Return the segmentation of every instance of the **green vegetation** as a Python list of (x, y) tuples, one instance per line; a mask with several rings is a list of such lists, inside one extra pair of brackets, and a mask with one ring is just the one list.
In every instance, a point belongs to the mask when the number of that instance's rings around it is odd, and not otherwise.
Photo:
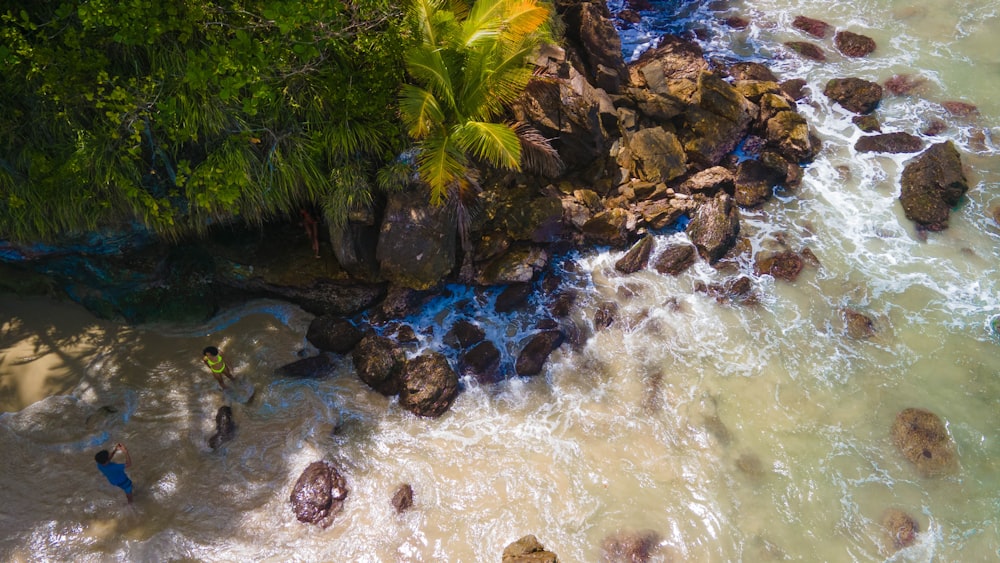
[(430, 186), (432, 203), (440, 203), (449, 197), (461, 201), (463, 195), (476, 185), (470, 157), (503, 169), (520, 170), (522, 142), (538, 141), (524, 126), (496, 122), (523, 91), (532, 74), (525, 62), (534, 49), (549, 37), (548, 26), (550, 9), (536, 0), (481, 0), (470, 7), (460, 1), (414, 0), (408, 14), (419, 42), (406, 53), (406, 69), (417, 84), (403, 86), (400, 97), (401, 115), (411, 137), (417, 141), (420, 152), (417, 159), (420, 176)]
[(301, 205), (319, 205), (328, 222), (343, 223), (352, 209), (370, 205), (375, 194), (408, 177), (396, 157), (412, 142), (417, 142), (417, 166), (435, 204), (474, 185), (473, 166), (480, 163), (519, 170), (523, 147), (555, 156), (544, 140), (521, 125), (499, 122), (531, 76), (524, 59), (547, 35), (548, 8), (536, 0), (482, 0), (470, 7), (459, 1), (433, 0), (182, 0), (58, 0), (25, 3), (0, 15), (0, 239), (24, 241), (55, 238), (65, 233), (139, 224), (170, 238), (204, 231), (212, 225), (234, 221), (256, 224), (274, 217), (293, 215)]
[(65, 0), (23, 3), (24, 8), (0, 14), (0, 90), (5, 108), (0, 114), (0, 238), (23, 240), (53, 237), (66, 232), (138, 222), (164, 235), (201, 231), (214, 223), (235, 219), (255, 223), (311, 203), (320, 205), (329, 221), (343, 221), (351, 207), (369, 204), (374, 189), (375, 168), (398, 153), (406, 139), (396, 117), (396, 94), (403, 77), (403, 6), (391, 0), (301, 0), (186, 0), (178, 3), (153, 0)]

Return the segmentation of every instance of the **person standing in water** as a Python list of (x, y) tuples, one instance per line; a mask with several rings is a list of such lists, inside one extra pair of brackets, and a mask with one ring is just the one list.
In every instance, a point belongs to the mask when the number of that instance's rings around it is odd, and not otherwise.
[(225, 391), (226, 387), (224, 382), (223, 375), (231, 381), (236, 381), (231, 372), (229, 367), (222, 358), (218, 348), (210, 346), (203, 349), (203, 362), (207, 365), (218, 382), (221, 389)]
[(309, 238), (311, 243), (315, 258), (320, 258), (319, 251), (318, 222), (312, 215), (310, 212), (303, 208), (300, 208), (300, 214), (302, 217), (302, 223)]
[[(130, 455), (126, 447), (118, 442), (110, 452), (107, 450), (101, 450), (95, 456), (95, 460), (98, 468), (111, 484), (122, 489), (125, 493), (128, 503), (133, 503), (133, 486), (132, 482), (125, 472), (126, 469), (131, 467), (131, 460)], [(112, 458), (119, 451), (125, 454), (125, 464), (113, 463)]]

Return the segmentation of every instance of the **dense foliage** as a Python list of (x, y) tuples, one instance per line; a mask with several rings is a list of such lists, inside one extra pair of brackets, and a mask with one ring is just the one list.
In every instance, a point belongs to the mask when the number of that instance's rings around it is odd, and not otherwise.
[(136, 222), (167, 235), (201, 230), (221, 220), (261, 221), (311, 203), (320, 205), (329, 221), (342, 221), (353, 207), (366, 204), (374, 191), (375, 166), (391, 161), (405, 138), (397, 118), (397, 91), (403, 79), (403, 3), (392, 0), (182, 0), (59, 0), (19, 3), (23, 6), (0, 13), (0, 179), (0, 238), (23, 240), (52, 237), (65, 232)]
[(499, 122), (507, 109), (521, 94), (533, 74), (525, 61), (540, 43), (549, 39), (550, 8), (537, 0), (480, 0), (470, 6), (460, 0), (413, 0), (408, 15), (417, 42), (406, 52), (406, 68), (414, 84), (403, 85), (400, 98), (401, 114), (409, 133), (419, 144), (418, 167), (421, 178), (430, 186), (432, 202), (439, 203), (448, 198), (461, 199), (461, 195), (476, 186), (472, 174), (472, 158), (502, 169), (520, 170), (524, 139), (540, 140), (522, 125)]

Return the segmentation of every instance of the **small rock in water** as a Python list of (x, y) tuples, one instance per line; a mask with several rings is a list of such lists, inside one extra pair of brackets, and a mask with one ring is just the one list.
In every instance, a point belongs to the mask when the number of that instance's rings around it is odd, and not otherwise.
[(808, 59), (820, 62), (826, 61), (826, 56), (822, 48), (814, 44), (807, 42), (793, 41), (795, 42), (785, 42), (784, 45), (791, 50)]
[(941, 104), (944, 109), (950, 114), (957, 117), (967, 117), (978, 114), (978, 108), (974, 105), (966, 102), (958, 101), (946, 101)]
[(919, 531), (919, 526), (915, 519), (902, 510), (897, 508), (890, 508), (885, 511), (882, 520), (882, 524), (888, 537), (888, 542), (894, 552), (913, 544)]
[(820, 39), (826, 38), (833, 29), (833, 26), (821, 20), (801, 15), (795, 17), (792, 24), (793, 27), (807, 34)]
[(397, 513), (401, 513), (412, 507), (413, 503), (413, 490), (410, 484), (402, 484), (397, 490), (393, 496), (392, 500), (392, 504)]
[(884, 84), (885, 90), (891, 94), (896, 96), (909, 94), (918, 88), (922, 87), (926, 83), (926, 79), (922, 77), (917, 77), (907, 74), (899, 74), (887, 79)]
[(876, 44), (874, 40), (869, 37), (844, 30), (836, 33), (835, 40), (835, 44), (838, 50), (846, 56), (853, 57), (865, 57), (876, 49)]
[(645, 563), (650, 560), (660, 541), (659, 534), (651, 530), (636, 532), (622, 532), (606, 537), (602, 544), (602, 561), (608, 563)]
[(300, 476), (293, 488), (290, 499), (294, 511), (298, 520), (302, 522), (316, 524), (324, 528), (328, 527), (332, 523), (334, 516), (342, 510), (343, 504), (348, 494), (346, 480), (340, 473), (336, 466), (327, 461), (315, 461), (308, 466)]

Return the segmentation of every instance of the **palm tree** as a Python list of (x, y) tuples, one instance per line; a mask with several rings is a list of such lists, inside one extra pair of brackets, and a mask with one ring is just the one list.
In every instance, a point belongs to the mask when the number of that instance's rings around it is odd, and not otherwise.
[[(418, 148), (417, 167), (421, 179), (429, 186), (432, 204), (440, 204), (447, 199), (456, 204), (462, 227), (463, 200), (478, 188), (473, 169), (474, 159), (502, 169), (520, 170), (522, 165), (522, 147), (525, 142), (547, 146), (543, 138), (521, 124), (498, 122), (510, 105), (520, 96), (533, 74), (525, 62), (535, 48), (550, 37), (548, 25), (551, 9), (540, 0), (478, 0), (470, 7), (461, 0), (414, 0), (408, 13), (418, 42), (405, 55), (406, 68), (414, 83), (401, 87), (400, 110), (403, 121)], [(556, 155), (549, 145), (547, 154)]]

